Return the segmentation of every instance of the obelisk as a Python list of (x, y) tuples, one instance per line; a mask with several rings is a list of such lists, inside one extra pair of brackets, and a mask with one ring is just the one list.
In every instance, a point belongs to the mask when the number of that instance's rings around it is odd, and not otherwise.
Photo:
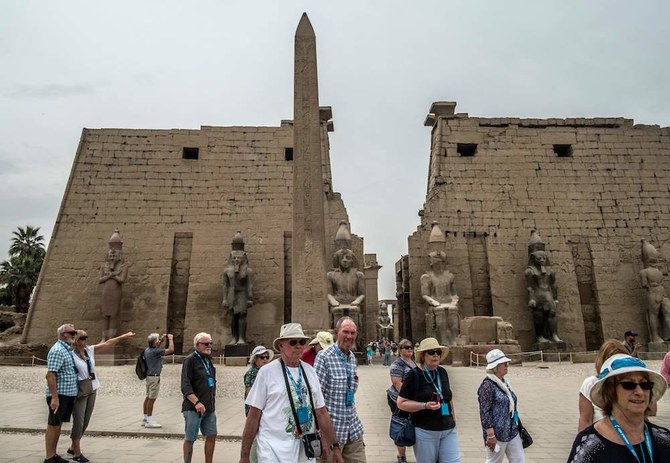
[(294, 139), (293, 164), (293, 220), (292, 243), (292, 300), (291, 315), (292, 321), (301, 323), (306, 330), (321, 330), (329, 328), (326, 281), (326, 273), (329, 268), (326, 264), (325, 245), (324, 194), (321, 147), (321, 127), (319, 114), (318, 85), (316, 57), (316, 39), (314, 31), (306, 13), (303, 13), (295, 34), (294, 81), (294, 108), (293, 135)]

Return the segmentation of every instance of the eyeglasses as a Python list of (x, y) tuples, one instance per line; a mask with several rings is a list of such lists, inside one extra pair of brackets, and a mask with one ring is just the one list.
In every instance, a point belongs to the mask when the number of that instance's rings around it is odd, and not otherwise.
[(208, 347), (212, 345), (212, 342), (199, 342), (199, 344), (201, 344), (205, 346), (209, 346)]
[(434, 350), (429, 350), (425, 351), (425, 354), (431, 356), (437, 355), (440, 356), (442, 355), (442, 350), (438, 349)]
[(649, 391), (653, 389), (653, 383), (649, 381), (636, 382), (632, 381), (621, 381), (617, 383), (622, 386), (626, 390), (631, 391), (635, 390), (638, 385), (644, 391)]
[(65, 331), (62, 333), (66, 334), (70, 334), (69, 335), (75, 336), (77, 332), (75, 331)]
[(257, 358), (263, 360), (269, 360), (269, 355), (260, 355), (255, 358)]
[(413, 346), (409, 345), (404, 345), (406, 346), (402, 346), (401, 349), (410, 350), (414, 349), (413, 348)]
[(81, 336), (77, 339), (80, 340), (87, 340), (88, 338), (88, 336)]
[(302, 346), (304, 346), (307, 342), (309, 340), (305, 339), (292, 339), (288, 341), (290, 345), (291, 346), (295, 346), (298, 344)]

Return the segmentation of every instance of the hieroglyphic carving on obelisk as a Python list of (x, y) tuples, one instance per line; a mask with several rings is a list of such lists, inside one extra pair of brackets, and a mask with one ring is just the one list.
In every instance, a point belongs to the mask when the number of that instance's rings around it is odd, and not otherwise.
[(329, 328), (326, 283), (326, 273), (329, 268), (326, 264), (325, 247), (324, 196), (321, 149), (321, 130), (319, 112), (315, 33), (307, 16), (304, 12), (295, 33), (294, 88), (294, 143), (293, 176), (292, 291), (292, 320), (301, 322), (305, 329), (314, 330)]

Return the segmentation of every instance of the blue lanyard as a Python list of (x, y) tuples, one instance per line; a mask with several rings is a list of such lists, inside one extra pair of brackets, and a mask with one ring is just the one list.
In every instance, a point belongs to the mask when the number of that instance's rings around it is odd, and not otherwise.
[(201, 361), (208, 377), (212, 377), (210, 372), (210, 368), (208, 365), (199, 353), (198, 351), (195, 351), (195, 354)]
[[(641, 462), (631, 443), (617, 421), (612, 415), (609, 418), (613, 426), (625, 444), (628, 449), (633, 455), (638, 463)], [(648, 452), (651, 459), (651, 463), (653, 463), (653, 455), (650, 436), (648, 430), (647, 426), (645, 423), (644, 428), (645, 443)], [(642, 448), (641, 451), (643, 459), (643, 463), (647, 461)]]
[(337, 344), (333, 344), (333, 348), (338, 355), (344, 366), (347, 374), (347, 378), (348, 390), (351, 391), (353, 390), (352, 385), (352, 379), (351, 364), (348, 358), (346, 358), (343, 352), (342, 352)]
[(422, 371), (425, 378), (427, 382), (431, 383), (434, 388), (439, 395), (441, 399), (443, 399), (442, 392), (441, 381), (438, 369), (435, 370), (435, 380), (432, 374), (425, 366), (425, 364), (422, 364)]
[(302, 406), (303, 402), (303, 382), (302, 371), (300, 367), (298, 367), (299, 379), (297, 383), (294, 379), (288, 367), (285, 364), (285, 369), (290, 380), (294, 391), (301, 406)]

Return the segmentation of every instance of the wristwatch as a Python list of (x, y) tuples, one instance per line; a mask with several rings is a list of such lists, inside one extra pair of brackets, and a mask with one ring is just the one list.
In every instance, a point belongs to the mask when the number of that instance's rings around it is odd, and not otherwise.
[(340, 444), (339, 442), (335, 442), (329, 446), (330, 451), (332, 451), (336, 448), (340, 449)]

